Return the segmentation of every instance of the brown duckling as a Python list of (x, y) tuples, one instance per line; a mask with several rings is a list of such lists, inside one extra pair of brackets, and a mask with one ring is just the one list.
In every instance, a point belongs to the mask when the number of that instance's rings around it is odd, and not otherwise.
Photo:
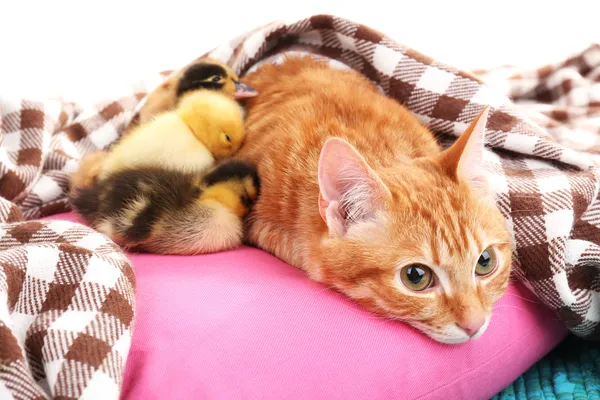
[(146, 102), (139, 113), (139, 123), (144, 123), (158, 113), (171, 109), (175, 106), (182, 95), (190, 91), (205, 89), (219, 91), (239, 100), (255, 97), (258, 93), (254, 88), (240, 81), (240, 77), (225, 64), (217, 60), (206, 58), (202, 58), (194, 61), (174, 73), (164, 82), (147, 96)]

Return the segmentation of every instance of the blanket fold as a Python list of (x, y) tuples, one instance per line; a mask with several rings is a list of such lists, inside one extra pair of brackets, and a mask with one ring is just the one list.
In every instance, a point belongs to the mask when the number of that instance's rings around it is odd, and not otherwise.
[(129, 350), (134, 312), (134, 274), (128, 260), (118, 247), (104, 236), (84, 226), (64, 221), (28, 221), (0, 224), (0, 399), (42, 399), (49, 398), (74, 399), (83, 397), (113, 399), (119, 398), (125, 364)]
[(116, 140), (131, 121), (142, 94), (134, 92), (122, 98), (99, 103), (88, 109), (58, 100), (37, 101), (0, 99), (0, 398), (25, 400), (50, 398), (63, 399), (89, 398), (116, 399), (120, 397), (123, 375), (131, 340), (135, 306), (133, 269), (125, 254), (105, 236), (79, 224), (65, 221), (36, 220), (68, 209), (67, 197), (69, 176), (77, 167), (82, 155), (97, 148), (101, 148)]
[[(568, 60), (533, 71), (506, 70), (465, 72), (440, 63), (364, 25), (329, 15), (318, 15), (291, 23), (275, 22), (241, 35), (203, 55), (224, 61), (240, 76), (267, 59), (272, 60), (289, 51), (307, 52), (353, 68), (372, 80), (386, 94), (404, 104), (446, 144), (452, 142), (488, 104), (492, 107), (488, 127), (486, 160), (489, 180), (499, 207), (513, 236), (514, 272), (548, 307), (552, 308), (574, 334), (589, 339), (600, 339), (600, 46), (594, 45)], [(52, 397), (77, 398), (86, 393), (117, 399), (133, 321), (134, 279), (131, 267), (123, 253), (108, 239), (78, 224), (63, 222), (40, 222), (35, 219), (68, 210), (68, 179), (85, 153), (110, 147), (133, 121), (147, 92), (165, 78), (158, 74), (136, 90), (89, 107), (60, 101), (0, 100), (0, 393), (21, 399)]]

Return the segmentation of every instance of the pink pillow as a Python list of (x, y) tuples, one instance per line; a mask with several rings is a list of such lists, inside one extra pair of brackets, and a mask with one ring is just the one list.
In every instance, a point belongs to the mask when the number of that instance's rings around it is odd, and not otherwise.
[[(137, 279), (136, 319), (132, 344), (124, 379), (123, 398), (135, 400), (200, 398), (209, 399), (486, 399), (503, 389), (566, 336), (566, 328), (520, 284), (512, 284), (497, 306), (489, 328), (479, 340), (461, 345), (443, 345), (435, 342), (404, 324), (385, 320), (372, 315), (341, 295), (309, 280), (304, 273), (257, 249), (242, 248), (234, 251), (202, 256), (181, 257), (140, 254), (131, 254)], [(74, 220), (72, 214), (51, 217)]]

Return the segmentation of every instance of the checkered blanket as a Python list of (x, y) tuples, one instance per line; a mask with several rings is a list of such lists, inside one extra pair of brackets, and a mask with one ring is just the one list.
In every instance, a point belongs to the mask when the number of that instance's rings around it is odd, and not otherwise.
[[(487, 139), (490, 149), (486, 154), (490, 183), (513, 238), (516, 275), (553, 309), (573, 333), (586, 338), (600, 338), (600, 204), (599, 195), (600, 47), (595, 45), (573, 59), (532, 72), (502, 76), (496, 70), (478, 76), (435, 61), (366, 26), (333, 16), (319, 15), (292, 23), (275, 22), (248, 32), (204, 55), (225, 61), (241, 76), (259, 62), (286, 51), (307, 51), (355, 69), (379, 85), (383, 92), (408, 106), (422, 122), (436, 132), (447, 145), (488, 105), (492, 106)], [(147, 92), (162, 80), (159, 74), (122, 96), (90, 106), (53, 101), (0, 100), (0, 398), (89, 397), (118, 398), (133, 320), (134, 280), (130, 264), (112, 242), (85, 227), (69, 222), (41, 222), (36, 219), (70, 209), (67, 199), (69, 177), (85, 153), (106, 148), (116, 141), (134, 118)], [(492, 88), (502, 82), (502, 89)]]
[(36, 399), (53, 398), (68, 399), (87, 398), (116, 399), (120, 397), (124, 368), (130, 346), (134, 313), (134, 276), (131, 264), (118, 247), (105, 236), (79, 224), (63, 221), (35, 220), (67, 209), (66, 197), (69, 174), (75, 170), (82, 155), (96, 148), (102, 148), (114, 141), (131, 121), (136, 106), (143, 94), (132, 92), (119, 100), (100, 103), (87, 109), (57, 100), (38, 102), (0, 98), (0, 387), (0, 399)]
[(41, 399), (51, 397), (65, 399), (88, 398), (119, 399), (123, 372), (130, 345), (134, 298), (134, 278), (132, 268), (124, 254), (104, 236), (84, 226), (63, 221), (28, 221), (0, 225), (0, 399)]

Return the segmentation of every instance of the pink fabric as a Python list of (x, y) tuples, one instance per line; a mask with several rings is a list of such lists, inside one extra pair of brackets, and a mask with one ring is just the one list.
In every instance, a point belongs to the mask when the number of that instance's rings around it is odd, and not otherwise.
[[(489, 329), (479, 340), (462, 345), (441, 345), (401, 323), (384, 320), (373, 316), (342, 296), (310, 280), (300, 271), (257, 249), (244, 248), (229, 252), (203, 256), (185, 257), (132, 254), (137, 280), (136, 320), (132, 345), (125, 376), (123, 398), (134, 400), (201, 398), (206, 399), (474, 399), (487, 399), (502, 389), (545, 354), (567, 334), (563, 325), (520, 284), (513, 284), (497, 306)], [(51, 217), (74, 219), (72, 214)]]

